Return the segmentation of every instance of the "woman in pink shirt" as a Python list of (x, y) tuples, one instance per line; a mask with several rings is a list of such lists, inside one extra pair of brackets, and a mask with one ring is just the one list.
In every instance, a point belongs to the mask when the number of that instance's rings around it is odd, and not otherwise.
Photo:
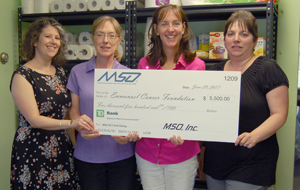
[[(199, 145), (197, 141), (182, 140), (179, 136), (174, 136), (169, 139), (141, 138), (136, 144), (136, 155), (138, 168), (144, 190), (192, 190), (194, 186), (194, 182), (198, 166), (197, 155), (200, 151)], [(138, 69), (183, 70), (205, 70), (205, 62), (196, 57), (190, 50), (189, 41), (191, 35), (191, 31), (188, 25), (186, 16), (181, 7), (171, 4), (158, 7), (153, 15), (153, 19), (148, 32), (151, 41), (150, 44), (152, 46), (147, 56), (142, 58), (139, 62)]]

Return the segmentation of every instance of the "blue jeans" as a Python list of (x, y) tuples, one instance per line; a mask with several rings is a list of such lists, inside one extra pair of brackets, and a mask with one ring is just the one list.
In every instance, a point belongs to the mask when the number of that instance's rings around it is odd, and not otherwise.
[(130, 157), (130, 158), (115, 162), (97, 164), (99, 163), (89, 163), (85, 162), (75, 159), (75, 165), (77, 172), (78, 170), (79, 182), (82, 190), (132, 190), (135, 188), (136, 180), (136, 163), (135, 156)]

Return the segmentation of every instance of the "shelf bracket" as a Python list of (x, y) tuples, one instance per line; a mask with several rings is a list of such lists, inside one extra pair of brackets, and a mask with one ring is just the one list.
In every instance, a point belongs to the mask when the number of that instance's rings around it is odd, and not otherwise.
[(267, 5), (266, 20), (266, 33), (267, 31), (266, 38), (266, 55), (268, 58), (276, 60), (276, 56), (277, 38), (277, 26), (278, 16), (277, 18), (278, 12), (277, 14), (278, 9), (278, 5), (274, 5), (273, 2), (274, 1), (268, 1)]
[(130, 68), (137, 68), (136, 53), (136, 36), (137, 16), (137, 2), (135, 1), (126, 1), (125, 14), (125, 66), (129, 67)]
[[(22, 39), (22, 8), (20, 7), (18, 7), (18, 39), (19, 53), (19, 55), (21, 51)], [(19, 65), (20, 67), (22, 62), (23, 64), (21, 56), (19, 56)]]

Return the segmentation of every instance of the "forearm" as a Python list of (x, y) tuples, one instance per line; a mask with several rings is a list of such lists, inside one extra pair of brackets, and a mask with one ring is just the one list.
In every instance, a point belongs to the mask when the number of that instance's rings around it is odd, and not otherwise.
[(68, 129), (72, 128), (72, 124), (71, 120), (69, 120), (55, 119), (43, 116), (39, 116), (32, 118), (28, 119), (28, 121), (33, 128), (38, 128), (48, 130), (55, 130)]
[(257, 143), (262, 141), (268, 138), (278, 131), (284, 124), (286, 121), (287, 116), (283, 114), (273, 114), (264, 122), (258, 127), (251, 132), (251, 134), (255, 136)]

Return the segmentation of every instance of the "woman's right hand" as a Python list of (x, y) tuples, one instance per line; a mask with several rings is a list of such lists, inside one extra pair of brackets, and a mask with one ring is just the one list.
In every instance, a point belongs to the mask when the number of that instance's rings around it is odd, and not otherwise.
[(81, 131), (83, 130), (92, 131), (95, 129), (94, 124), (91, 118), (84, 114), (82, 115), (76, 119), (72, 121), (74, 122), (71, 123), (71, 127), (76, 129), (76, 130), (80, 132)]

